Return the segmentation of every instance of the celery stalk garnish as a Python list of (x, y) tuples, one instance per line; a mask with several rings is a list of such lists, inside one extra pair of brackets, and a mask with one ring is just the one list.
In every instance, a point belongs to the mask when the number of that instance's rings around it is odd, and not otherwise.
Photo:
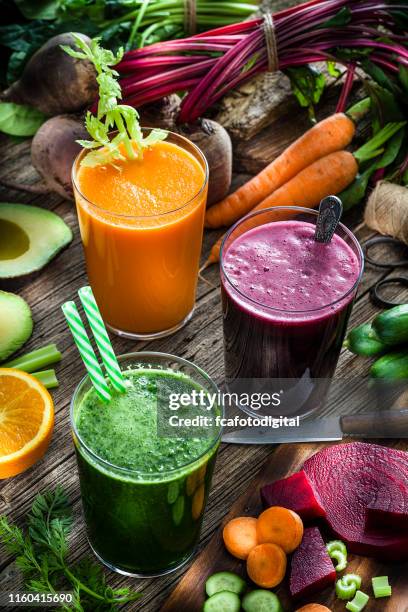
[[(117, 80), (118, 72), (112, 68), (122, 59), (124, 49), (120, 48), (116, 54), (100, 46), (98, 38), (92, 39), (90, 46), (76, 34), (72, 33), (78, 51), (68, 46), (62, 46), (63, 50), (71, 56), (79, 59), (88, 60), (94, 65), (97, 75), (96, 79), (99, 87), (99, 97), (97, 111), (97, 115), (87, 112), (85, 122), (86, 128), (93, 140), (77, 140), (84, 148), (92, 150), (81, 160), (81, 165), (92, 167), (109, 164), (115, 165), (114, 162), (138, 159), (142, 159), (144, 149), (166, 138), (167, 134), (164, 130), (154, 129), (144, 138), (139, 122), (139, 115), (136, 109), (130, 106), (117, 103), (122, 97), (121, 87)], [(110, 132), (117, 132), (111, 139)]]

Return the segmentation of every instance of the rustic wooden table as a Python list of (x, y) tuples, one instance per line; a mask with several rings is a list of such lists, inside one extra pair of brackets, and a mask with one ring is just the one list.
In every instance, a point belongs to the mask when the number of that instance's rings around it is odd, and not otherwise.
[[(35, 323), (34, 333), (24, 351), (55, 341), (63, 352), (63, 359), (56, 369), (61, 386), (53, 393), (56, 410), (56, 423), (52, 442), (44, 459), (27, 472), (0, 483), (0, 511), (20, 523), (37, 492), (63, 485), (72, 500), (76, 519), (71, 544), (73, 558), (89, 553), (80, 507), (79, 486), (69, 425), (69, 405), (75, 386), (84, 374), (84, 369), (63, 318), (60, 307), (63, 302), (75, 297), (77, 289), (87, 283), (85, 267), (74, 205), (54, 195), (44, 196), (25, 194), (3, 189), (0, 195), (0, 201), (18, 201), (46, 207), (61, 215), (74, 231), (74, 242), (42, 271), (24, 280), (1, 284), (1, 288), (19, 293), (31, 306)], [(179, 355), (195, 362), (220, 384), (223, 379), (222, 327), (218, 269), (214, 267), (205, 272), (205, 277), (212, 285), (199, 281), (196, 311), (189, 324), (173, 336), (153, 343), (135, 343), (115, 337), (113, 343), (117, 354), (148, 348)], [(220, 450), (211, 494), (204, 521), (200, 547), (204, 547), (237, 497), (244, 492), (264, 461), (275, 450), (267, 446), (246, 446), (223, 445)], [(270, 160), (307, 126), (307, 116), (296, 107), (289, 105), (281, 118), (276, 120), (254, 141), (236, 146), (236, 164), (240, 170), (250, 167), (253, 172), (263, 166), (268, 156)], [(132, 580), (112, 574), (109, 579), (113, 585), (130, 584), (144, 593), (141, 601), (127, 606), (127, 610), (159, 611), (184, 572), (181, 570), (161, 579)], [(2, 176), (23, 183), (35, 182), (37, 179), (30, 163), (29, 142), (17, 143), (1, 138)], [(369, 320), (378, 311), (369, 301), (369, 289), (377, 281), (392, 274), (391, 270), (376, 269), (367, 265), (352, 315), (351, 326)], [(0, 550), (0, 591), (17, 590), (21, 585), (20, 576), (10, 557)], [(367, 375), (368, 369), (367, 361), (343, 351), (337, 370), (338, 377), (350, 373)], [(361, 224), (361, 209), (346, 215), (345, 221), (356, 233), (361, 242), (373, 234)], [(386, 609), (393, 612), (405, 612), (408, 607), (408, 585), (407, 581), (407, 605), (403, 608), (370, 603), (369, 611)], [(218, 233), (206, 232), (203, 254), (207, 254)], [(244, 181), (247, 175), (235, 174), (234, 184)], [(323, 114), (329, 112), (333, 105), (329, 97)], [(245, 159), (245, 150), (251, 150), (251, 161)], [(342, 603), (336, 610), (345, 609)], [(408, 302), (408, 291), (404, 294)]]

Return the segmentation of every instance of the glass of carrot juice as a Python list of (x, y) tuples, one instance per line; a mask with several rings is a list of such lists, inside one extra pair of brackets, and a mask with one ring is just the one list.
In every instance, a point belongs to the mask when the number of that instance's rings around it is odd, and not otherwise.
[[(82, 151), (73, 164), (73, 185), (89, 280), (105, 322), (114, 333), (134, 339), (152, 339), (166, 336), (182, 327), (190, 318), (194, 309), (208, 185), (208, 165), (202, 152), (190, 140), (169, 131), (165, 139), (144, 150), (143, 158), (90, 167), (80, 164), (88, 151)], [(152, 130), (145, 128), (143, 132), (145, 136)]]

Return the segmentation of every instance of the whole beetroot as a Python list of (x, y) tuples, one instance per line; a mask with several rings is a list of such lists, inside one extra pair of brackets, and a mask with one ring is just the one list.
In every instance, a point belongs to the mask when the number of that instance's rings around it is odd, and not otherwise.
[[(96, 98), (98, 91), (95, 69), (91, 63), (84, 60), (73, 58), (61, 49), (61, 45), (76, 47), (71, 33), (64, 33), (55, 36), (48, 40), (30, 59), (25, 67), (21, 78), (0, 95), (2, 101), (11, 102), (33, 106), (47, 115), (52, 116), (79, 111), (90, 105)], [(90, 40), (86, 35), (77, 34), (89, 44)]]

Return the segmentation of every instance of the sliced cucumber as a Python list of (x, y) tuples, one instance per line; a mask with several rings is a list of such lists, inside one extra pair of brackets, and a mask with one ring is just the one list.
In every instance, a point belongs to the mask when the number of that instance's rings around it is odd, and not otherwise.
[(223, 571), (225, 572), (219, 572), (212, 575), (207, 579), (205, 586), (206, 593), (210, 597), (218, 592), (229, 591), (239, 595), (245, 590), (246, 584), (244, 580), (239, 576), (231, 572)]
[(203, 612), (239, 612), (241, 607), (240, 599), (237, 594), (229, 591), (223, 591), (215, 594), (205, 601), (203, 608)]
[(185, 501), (184, 496), (179, 496), (174, 503), (172, 507), (172, 512), (173, 520), (176, 526), (178, 526), (182, 521), (184, 513), (185, 505)]
[(272, 592), (267, 590), (259, 589), (251, 592), (245, 595), (242, 601), (242, 607), (245, 612), (282, 612), (282, 607), (279, 598)]

